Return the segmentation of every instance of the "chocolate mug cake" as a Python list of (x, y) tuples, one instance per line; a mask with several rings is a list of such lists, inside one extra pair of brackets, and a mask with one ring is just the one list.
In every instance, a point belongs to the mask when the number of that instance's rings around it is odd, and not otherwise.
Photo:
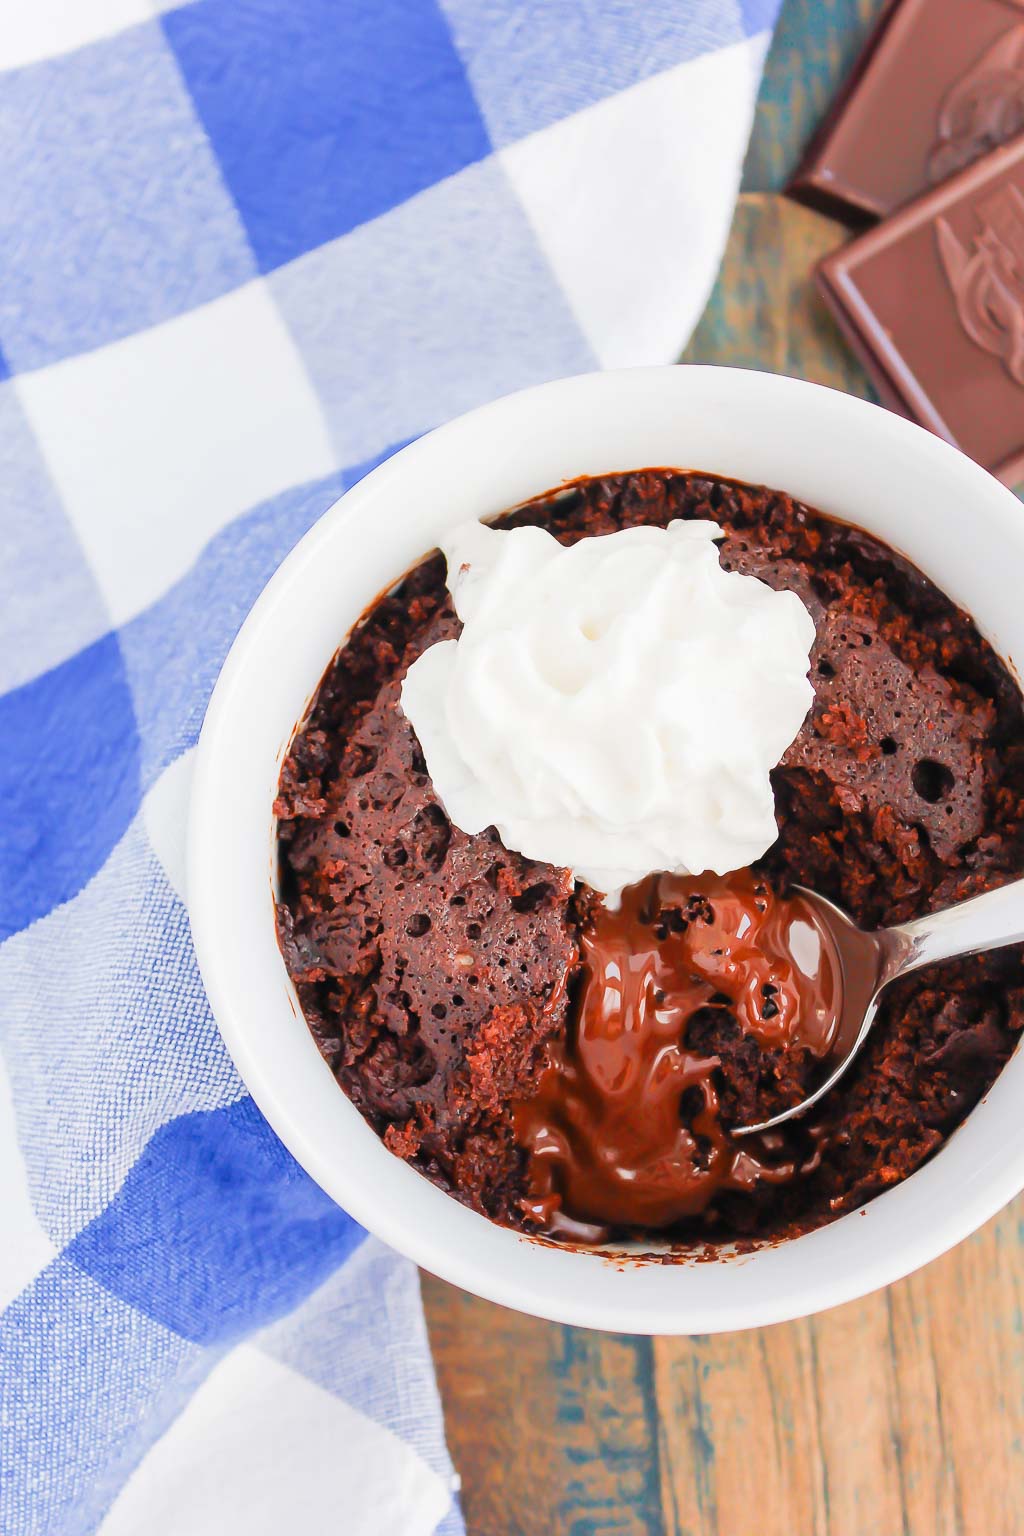
[[(762, 1135), (738, 1136), (737, 1129), (802, 1099), (827, 1047), (828, 964), (801, 969), (795, 960), (801, 885), (834, 899), (865, 927), (897, 923), (1003, 883), (1024, 869), (1024, 724), (1018, 685), (970, 620), (909, 562), (874, 538), (774, 492), (693, 473), (651, 469), (577, 482), (503, 516), (499, 529), (545, 528), (564, 547), (628, 530), (710, 522), (718, 526), (720, 567), (799, 598), (813, 624), (807, 716), (770, 775), (777, 836), (749, 868), (691, 875), (653, 869), (610, 903), (569, 867), (512, 851), (492, 825), (465, 832), (439, 794), (402, 698), (409, 669), (430, 650), (461, 635), (440, 555), (429, 556), (368, 610), (330, 665), (282, 766), (279, 790), (280, 944), (310, 1028), (340, 1085), (388, 1147), (461, 1201), (504, 1225), (584, 1242), (624, 1236), (692, 1243), (787, 1237), (825, 1223), (913, 1172), (955, 1129), (1010, 1056), (1024, 1022), (1022, 953), (1012, 948), (922, 971), (890, 990), (869, 1045), (843, 1082), (804, 1118)], [(642, 747), (643, 718), (622, 718), (622, 766)]]

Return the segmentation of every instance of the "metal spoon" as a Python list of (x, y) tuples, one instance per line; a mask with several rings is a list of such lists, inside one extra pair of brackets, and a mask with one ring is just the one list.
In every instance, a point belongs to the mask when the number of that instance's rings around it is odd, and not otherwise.
[(815, 893), (798, 887), (833, 945), (841, 974), (840, 1015), (827, 1061), (832, 1065), (829, 1075), (807, 1098), (762, 1122), (733, 1129), (735, 1136), (768, 1130), (804, 1114), (835, 1086), (859, 1053), (874, 1023), (883, 989), (893, 981), (927, 965), (1024, 941), (1024, 880), (1018, 880), (942, 911), (891, 928), (870, 932), (859, 929), (837, 905)]

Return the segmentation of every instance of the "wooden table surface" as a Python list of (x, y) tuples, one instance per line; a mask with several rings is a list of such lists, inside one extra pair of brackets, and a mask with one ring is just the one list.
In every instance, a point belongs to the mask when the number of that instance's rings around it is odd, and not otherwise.
[[(958, 1249), (886, 1292), (800, 1322), (739, 1334), (681, 1339), (612, 1336), (539, 1322), (482, 1302), (424, 1274), (424, 1298), (453, 1458), (461, 1476), (469, 1536), (918, 1536), (1021, 1536), (1024, 1523), (1024, 1197)], [(777, 193), (859, 44), (881, 0), (787, 0), (766, 70), (740, 199), (719, 280), (684, 359), (766, 368), (870, 395), (870, 388), (814, 296), (807, 276), (817, 258), (845, 238), (841, 227), (785, 201)]]

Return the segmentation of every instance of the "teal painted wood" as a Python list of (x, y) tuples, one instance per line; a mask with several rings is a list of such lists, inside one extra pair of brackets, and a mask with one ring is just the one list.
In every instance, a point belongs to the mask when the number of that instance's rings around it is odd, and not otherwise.
[(884, 6), (885, 0), (785, 0), (766, 64), (765, 73), (756, 108), (753, 131), (743, 175), (742, 191), (781, 191), (798, 162), (803, 149), (849, 71), (872, 24)]
[(877, 399), (866, 374), (844, 342), (810, 275), (819, 260), (847, 238), (846, 229), (776, 194), (744, 194), (737, 208), (723, 263), (701, 321), (682, 356), (682, 361), (761, 369), (806, 379), (870, 399)]
[[(659, 1451), (659, 1415), (655, 1392), (651, 1339), (622, 1335), (607, 1338), (583, 1329), (563, 1327), (561, 1353), (551, 1364), (556, 1424), (566, 1432), (564, 1494), (559, 1504), (555, 1531), (571, 1536), (659, 1536), (666, 1530), (662, 1508), (662, 1482)], [(571, 1433), (574, 1426), (585, 1427), (585, 1435)]]

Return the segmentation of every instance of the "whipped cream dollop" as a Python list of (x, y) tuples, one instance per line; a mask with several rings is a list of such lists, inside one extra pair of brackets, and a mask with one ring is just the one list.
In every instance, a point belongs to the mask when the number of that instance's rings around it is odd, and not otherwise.
[(478, 522), (457, 526), (443, 545), (454, 606), (464, 626), (460, 638), (429, 647), (410, 667), (403, 683), (401, 704), (419, 739), (434, 787), (450, 819), (469, 835), (494, 825), (507, 849), (570, 870), (615, 905), (623, 888), (656, 871), (726, 874), (762, 856), (778, 835), (769, 773), (795, 738), (814, 696), (807, 674), (815, 625), (798, 596), (721, 567), (716, 542), (722, 531), (711, 521), (673, 521), (666, 529), (645, 526), (584, 538), (567, 548), (541, 528), (494, 529)]

